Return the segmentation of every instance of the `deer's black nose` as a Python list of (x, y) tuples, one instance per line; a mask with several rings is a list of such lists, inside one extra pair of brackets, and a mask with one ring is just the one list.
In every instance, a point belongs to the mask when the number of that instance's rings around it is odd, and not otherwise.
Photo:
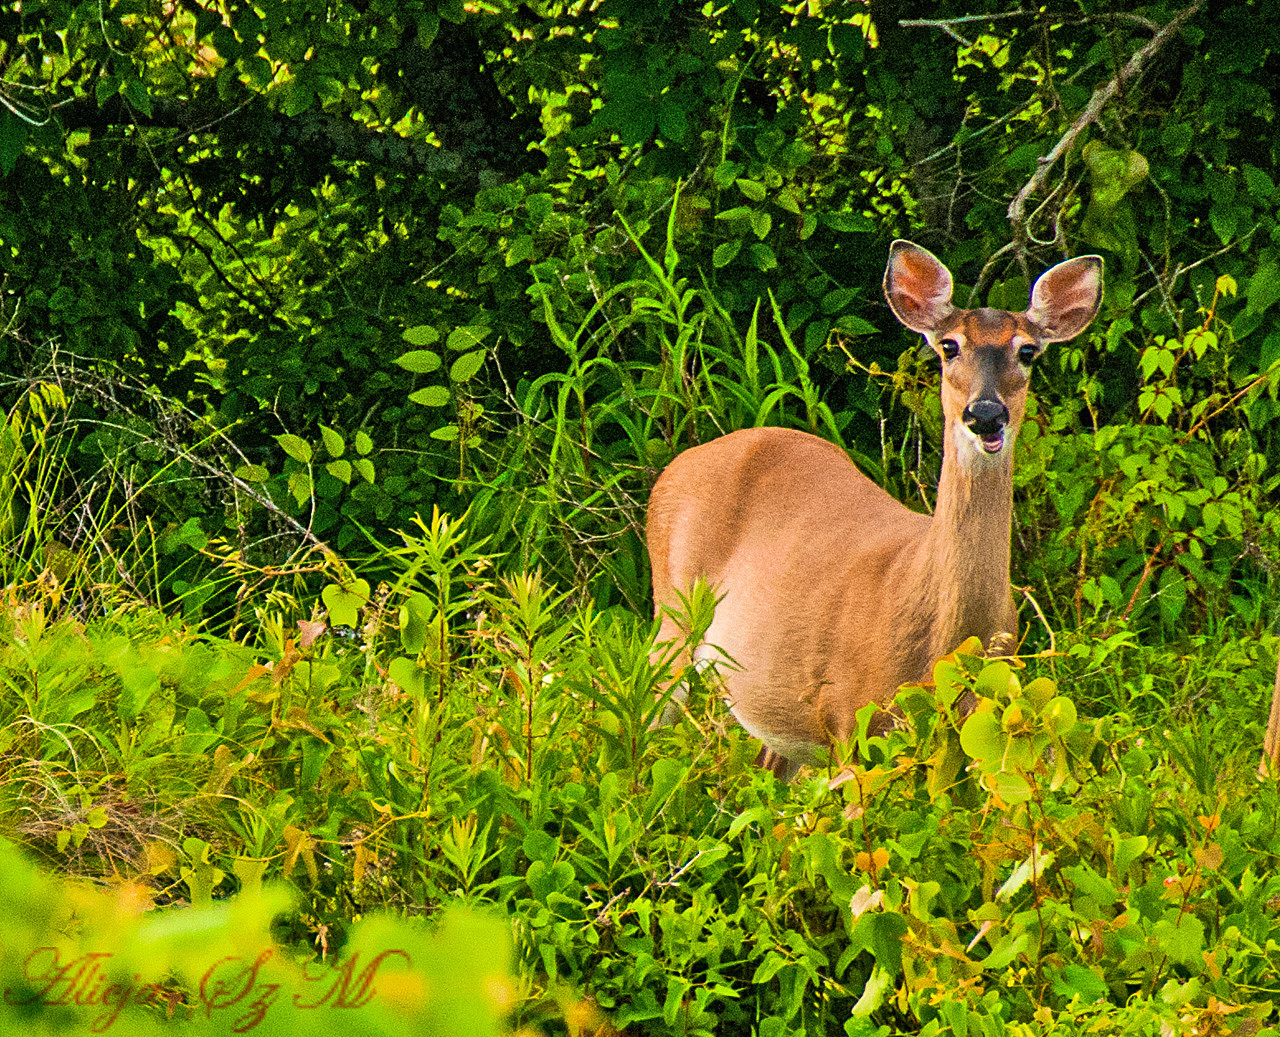
[(974, 401), (966, 407), (963, 416), (966, 425), (976, 436), (993, 435), (1001, 431), (1008, 424), (1009, 414), (1007, 407), (998, 400), (980, 399)]

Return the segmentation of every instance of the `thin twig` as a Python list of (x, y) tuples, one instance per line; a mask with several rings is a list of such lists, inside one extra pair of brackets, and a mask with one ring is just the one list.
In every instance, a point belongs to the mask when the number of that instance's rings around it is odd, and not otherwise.
[(1044, 626), (1048, 634), (1050, 644), (1046, 654), (1051, 657), (1056, 656), (1056, 636), (1044, 613), (1032, 593), (1032, 586), (1017, 586), (1013, 589), (1018, 590), (1031, 605), (1040, 621)]
[(1021, 242), (1027, 238), (1024, 215), (1027, 203), (1032, 194), (1044, 187), (1053, 166), (1071, 147), (1081, 132), (1098, 119), (1105, 107), (1127, 82), (1139, 76), (1145, 66), (1182, 27), (1194, 15), (1204, 6), (1205, 0), (1197, 0), (1183, 9), (1146, 44), (1132, 55), (1124, 67), (1108, 82), (1095, 90), (1090, 102), (1048, 154), (1038, 159), (1036, 171), (1014, 198), (1008, 209), (1008, 217), (1012, 225), (1015, 240)]

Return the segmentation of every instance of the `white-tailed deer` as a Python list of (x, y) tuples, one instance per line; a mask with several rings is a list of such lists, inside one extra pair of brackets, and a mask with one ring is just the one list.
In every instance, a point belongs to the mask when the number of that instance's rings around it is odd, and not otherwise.
[(1260, 777), (1280, 773), (1280, 660), (1278, 660), (1276, 678), (1267, 730), (1265, 738), (1263, 759), (1259, 771)]
[(764, 741), (763, 761), (786, 780), (803, 764), (817, 762), (816, 749), (846, 740), (855, 732), (857, 710), (870, 703), (887, 704), (901, 684), (924, 678), (935, 660), (972, 635), (987, 641), (1000, 632), (1015, 634), (1017, 619), (1010, 584), (1013, 444), (1023, 418), (1031, 364), (1048, 343), (1072, 339), (1085, 329), (1099, 309), (1103, 260), (1091, 255), (1060, 263), (1038, 278), (1024, 313), (953, 307), (951, 274), (929, 251), (901, 239), (891, 245), (883, 292), (897, 320), (922, 335), (941, 358), (945, 436), (935, 511), (932, 517), (908, 510), (857, 469), (841, 449), (812, 435), (780, 428), (752, 428), (682, 452), (664, 471), (651, 492), (647, 531), (656, 609), (663, 620), (661, 640), (678, 640), (680, 633), (669, 611), (701, 576), (721, 599), (696, 660), (719, 659), (731, 710), (748, 733)]

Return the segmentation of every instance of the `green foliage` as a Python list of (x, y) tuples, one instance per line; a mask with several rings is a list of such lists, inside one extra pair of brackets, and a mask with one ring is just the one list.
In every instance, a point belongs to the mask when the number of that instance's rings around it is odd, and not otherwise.
[(444, 916), (431, 930), (407, 921), (374, 915), (354, 925), (341, 955), (319, 967), (272, 937), (273, 918), (290, 909), (290, 895), (279, 887), (217, 903), (138, 912), (138, 886), (126, 883), (113, 894), (41, 873), (8, 843), (0, 847), (0, 887), (5, 890), (0, 961), (1, 1015), (9, 1032), (159, 1034), (179, 1026), (184, 1033), (296, 1033), (300, 1025), (317, 1034), (397, 1034), (401, 1033), (497, 1035), (510, 1032), (501, 1021), (513, 997), (509, 933), (497, 918), (454, 911)]
[[(339, 14), (287, 3), (154, 12), (27, 4), (0, 31), (8, 75), (0, 121), (1, 264), (18, 310), (4, 310), (9, 368), (44, 369), (48, 343), (123, 377), (140, 377), (189, 409), (201, 443), (214, 431), (240, 453), (224, 468), (266, 500), (227, 507), (193, 491), (200, 470), (154, 481), (156, 500), (212, 541), (268, 543), (287, 518), (344, 552), (368, 546), (438, 505), (455, 512), (480, 501), (503, 536), (599, 600), (643, 598), (644, 575), (599, 539), (636, 526), (646, 483), (679, 445), (755, 420), (823, 428), (913, 497), (936, 445), (907, 412), (881, 403), (842, 363), (892, 369), (905, 340), (884, 321), (877, 290), (887, 241), (907, 233), (934, 248), (958, 275), (960, 301), (1023, 307), (1033, 273), (1061, 253), (1106, 252), (1108, 305), (1090, 341), (1051, 353), (1036, 424), (1046, 436), (1025, 486), (1031, 572), (1056, 621), (1129, 616), (1170, 629), (1213, 625), (1237, 598), (1262, 614), (1276, 537), (1261, 508), (1277, 468), (1275, 187), (1270, 79), (1278, 28), (1245, 0), (1159, 11), (1085, 2), (1068, 17), (934, 3), (923, 22), (897, 6), (733, 4), (717, 13), (613, 2), (586, 20), (569, 4), (503, 2), (480, 9), (379, 3)], [(142, 482), (164, 469), (165, 418), (132, 406), (126, 438), (80, 424), (80, 479), (123, 448)], [(168, 584), (193, 605), (205, 589), (197, 566)], [(621, 413), (638, 392), (643, 405), (661, 391), (662, 417)], [(778, 328), (775, 364), (745, 341)], [(1150, 521), (1167, 509), (1177, 533), (1165, 540)], [(699, 361), (721, 365), (718, 396)]]
[[(788, 787), (753, 766), (757, 745), (729, 724), (709, 672), (694, 680), (686, 717), (672, 728), (653, 729), (680, 645), (653, 651), (654, 626), (618, 609), (570, 603), (537, 573), (501, 578), (499, 560), (459, 522), (438, 514), (404, 537), (379, 566), (399, 575), (379, 586), (347, 570), (316, 602), (260, 608), (251, 645), (195, 636), (141, 608), (79, 626), (47, 594), (11, 608), (0, 636), (5, 827), (58, 867), (124, 882), (142, 902), (171, 903), (155, 919), (226, 909), (268, 882), (292, 886), (297, 903), (273, 931), (292, 950), (369, 947), (355, 918), (380, 908), (434, 914), (449, 904), (500, 910), (511, 919), (520, 979), (512, 994), (517, 1019), (532, 1027), (572, 1019), (588, 1033), (812, 1033), (1035, 1032), (1087, 1023), (1101, 1032), (1143, 1032), (1230, 1017), (1266, 1021), (1274, 988), (1271, 854), (1277, 789), (1253, 777), (1272, 656), (1237, 645), (1214, 662), (1081, 635), (1058, 658), (982, 661), (969, 644), (937, 665), (932, 685), (904, 689), (897, 704), (908, 724), (879, 736), (858, 734), (857, 763), (810, 773)], [(698, 639), (713, 605), (705, 589), (690, 600), (684, 627)], [(1204, 685), (1230, 689), (1230, 713), (1200, 705)]]

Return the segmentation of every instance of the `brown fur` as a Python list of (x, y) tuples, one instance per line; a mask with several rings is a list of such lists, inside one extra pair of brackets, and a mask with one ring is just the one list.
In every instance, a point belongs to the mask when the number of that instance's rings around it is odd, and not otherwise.
[[(944, 363), (942, 394), (947, 436), (934, 516), (911, 512), (859, 471), (840, 448), (811, 435), (779, 427), (746, 429), (682, 453), (663, 473), (652, 490), (647, 521), (655, 604), (663, 618), (662, 640), (679, 638), (674, 620), (663, 612), (701, 576), (722, 596), (705, 642), (721, 665), (731, 708), (741, 723), (765, 741), (764, 759), (783, 777), (814, 758), (811, 749), (851, 737), (860, 707), (888, 701), (900, 685), (927, 676), (933, 662), (967, 637), (1015, 633), (1017, 618), (1009, 583), (1013, 441), (1023, 417), (1029, 370), (1018, 359), (1019, 348), (1074, 337), (1093, 316), (1100, 292), (1101, 261), (1092, 256), (1060, 265), (1041, 278), (1026, 313), (952, 308), (950, 275), (929, 252), (899, 241), (892, 249), (884, 290), (896, 315), (938, 350), (958, 344), (959, 355)], [(998, 454), (985, 454), (964, 425), (964, 409), (978, 399), (1001, 401), (1007, 409), (1006, 442)]]
[(1280, 660), (1278, 660), (1276, 678), (1268, 725), (1264, 743), (1264, 751), (1263, 760), (1259, 770), (1260, 776), (1265, 776), (1269, 773), (1275, 774), (1280, 768)]

